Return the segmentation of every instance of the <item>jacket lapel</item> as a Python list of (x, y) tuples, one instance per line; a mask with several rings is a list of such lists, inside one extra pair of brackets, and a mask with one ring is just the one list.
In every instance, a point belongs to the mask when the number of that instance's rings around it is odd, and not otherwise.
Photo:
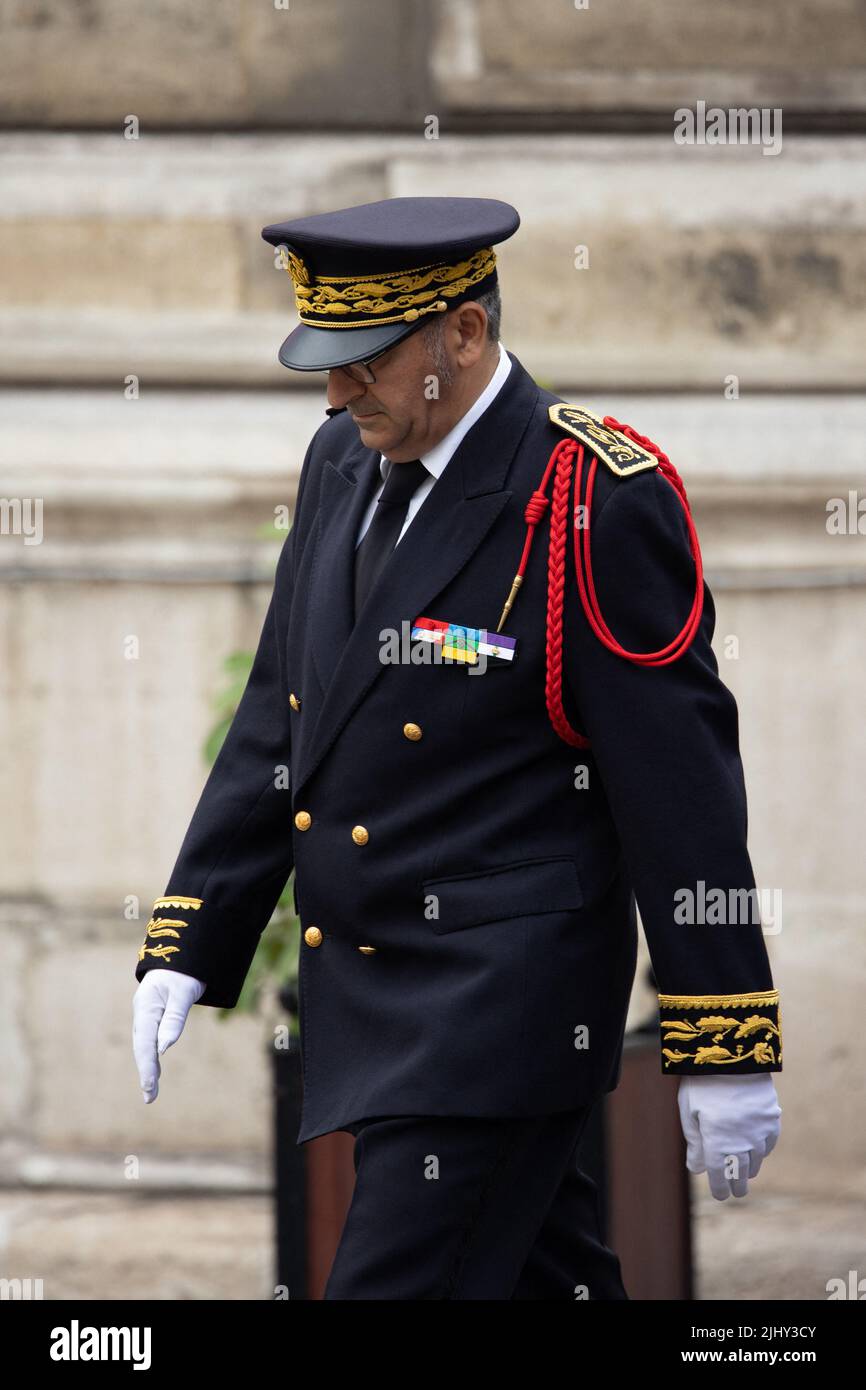
[[(436, 597), (467, 564), (512, 496), (503, 486), (513, 457), (526, 429), (540, 390), (511, 352), (512, 370), (496, 398), (465, 436), (378, 577), (355, 625), (353, 612), (354, 540), (366, 505), (380, 477), (377, 452), (362, 447), (352, 452), (341, 469), (327, 462), (322, 495), (321, 532), (315, 554), (309, 605), (311, 646), (316, 672), (325, 693), (311, 736), (300, 748), (295, 789), (308, 780), (384, 667), (380, 654), (386, 630), (402, 638), (404, 624), (425, 612)], [(472, 621), (479, 616), (458, 614), (456, 620)]]
[(355, 539), (367, 504), (381, 478), (378, 452), (357, 444), (339, 465), (325, 460), (319, 511), (319, 537), (315, 548), (309, 593), (307, 633), (316, 674), (323, 691), (327, 690), (354, 626), (354, 565)]

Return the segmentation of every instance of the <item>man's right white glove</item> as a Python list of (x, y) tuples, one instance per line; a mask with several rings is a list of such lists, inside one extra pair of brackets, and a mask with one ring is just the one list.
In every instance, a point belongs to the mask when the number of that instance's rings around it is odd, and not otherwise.
[(160, 1055), (179, 1038), (192, 1005), (199, 1000), (207, 985), (196, 978), (174, 970), (156, 968), (147, 972), (137, 988), (133, 1000), (133, 1048), (145, 1104), (157, 1099), (159, 1077), (161, 1072)]

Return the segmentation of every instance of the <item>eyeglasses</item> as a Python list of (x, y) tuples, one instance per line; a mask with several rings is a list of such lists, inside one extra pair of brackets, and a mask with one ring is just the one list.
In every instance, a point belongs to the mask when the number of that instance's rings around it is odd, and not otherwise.
[(412, 332), (407, 334), (396, 343), (391, 345), (369, 358), (344, 365), (338, 369), (345, 372), (354, 380), (364, 385), (376, 384), (376, 377), (371, 369), (370, 364), (386, 356), (407, 341), (417, 329), (424, 326), (423, 322), (413, 326)]
[(344, 365), (338, 369), (345, 372), (354, 380), (362, 384), (376, 384), (376, 377), (369, 365), (392, 350), (390, 348), (368, 359)]

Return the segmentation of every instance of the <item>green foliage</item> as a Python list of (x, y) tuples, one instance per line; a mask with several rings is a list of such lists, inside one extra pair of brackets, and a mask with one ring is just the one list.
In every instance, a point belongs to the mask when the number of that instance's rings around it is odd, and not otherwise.
[[(300, 943), (300, 923), (293, 910), (292, 875), (281, 895), (267, 928), (261, 937), (248, 974), (241, 991), (235, 1011), (257, 1015), (267, 993), (289, 985), (296, 989), (298, 958)], [(297, 1017), (290, 1013), (290, 1032), (297, 1035)]]
[(255, 535), (260, 539), (272, 541), (278, 541), (282, 543), (287, 539), (288, 530), (280, 523), (276, 519), (262, 523), (255, 531)]
[(232, 721), (252, 668), (254, 653), (247, 651), (239, 651), (228, 656), (222, 665), (226, 676), (225, 688), (213, 700), (218, 720), (207, 736), (203, 750), (205, 761), (210, 765), (215, 761)]

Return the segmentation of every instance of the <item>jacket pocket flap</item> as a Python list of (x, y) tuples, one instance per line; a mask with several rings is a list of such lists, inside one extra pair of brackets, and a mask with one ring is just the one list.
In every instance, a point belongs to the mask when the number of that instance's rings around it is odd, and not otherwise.
[(503, 866), (486, 872), (426, 880), (423, 885), (426, 913), (430, 910), (429, 898), (435, 895), (438, 915), (430, 918), (434, 932), (441, 934), (488, 922), (577, 909), (583, 904), (583, 898), (576, 863), (571, 859), (560, 857)]

